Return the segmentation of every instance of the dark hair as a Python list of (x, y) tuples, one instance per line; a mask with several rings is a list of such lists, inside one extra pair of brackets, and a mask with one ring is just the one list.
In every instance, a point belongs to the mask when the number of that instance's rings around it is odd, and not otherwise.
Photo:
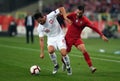
[(33, 15), (33, 16), (36, 21), (38, 18), (43, 18), (43, 17), (42, 13), (38, 12)]
[(83, 11), (84, 12), (85, 5), (84, 7), (84, 5), (80, 5), (79, 4), (78, 9)]

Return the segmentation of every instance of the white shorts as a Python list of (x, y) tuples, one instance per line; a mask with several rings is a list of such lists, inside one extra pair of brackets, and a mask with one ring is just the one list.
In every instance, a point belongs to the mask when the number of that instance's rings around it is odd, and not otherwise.
[(52, 37), (48, 37), (48, 38), (47, 42), (48, 46), (53, 46), (56, 50), (59, 49), (60, 50), (64, 48), (65, 50), (66, 48), (66, 43), (65, 39), (63, 35), (58, 35), (60, 36)]

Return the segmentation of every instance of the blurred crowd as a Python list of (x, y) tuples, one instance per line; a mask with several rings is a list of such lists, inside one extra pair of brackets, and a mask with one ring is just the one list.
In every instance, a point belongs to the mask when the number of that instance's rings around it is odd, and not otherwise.
[[(75, 10), (77, 6), (83, 4), (81, 5), (85, 5), (85, 12), (84, 16), (85, 14), (96, 26), (97, 27), (105, 34), (108, 36), (112, 37), (114, 36), (113, 33), (116, 33), (116, 31), (120, 32), (120, 0), (53, 0), (56, 2), (51, 2), (51, 4), (48, 4), (44, 5), (44, 0), (43, 0), (43, 4), (42, 11), (44, 14), (47, 14), (53, 10), (55, 10), (57, 8), (62, 6), (65, 7), (65, 8), (67, 12), (71, 12)], [(2, 31), (4, 31), (8, 30), (11, 36), (11, 32), (14, 32), (10, 30), (14, 29), (10, 26), (13, 25), (13, 21), (12, 24), (10, 21), (13, 19), (12, 16), (10, 16), (0, 15), (0, 23)], [(25, 20), (24, 17), (26, 14), (27, 13), (19, 13), (21, 12), (15, 14), (19, 17), (16, 19), (17, 27), (19, 26), (23, 26), (23, 27), (25, 26), (24, 23)], [(63, 27), (67, 27), (66, 24), (65, 22), (64, 24), (63, 18), (58, 16), (58, 21), (59, 21), (61, 26)], [(14, 30), (15, 33), (13, 34), (17, 34), (16, 30)], [(36, 28), (36, 24), (35, 22), (35, 26)], [(112, 36), (111, 34), (112, 33)]]
[(45, 6), (43, 7), (43, 11), (44, 13), (48, 13), (53, 10), (57, 8), (57, 7), (64, 6), (68, 12), (69, 12), (73, 11), (76, 7), (76, 6), (80, 4), (85, 5), (85, 8), (87, 9), (85, 9), (87, 13), (86, 12), (87, 15), (95, 13), (110, 13), (111, 14), (111, 18), (112, 17), (116, 16), (117, 19), (116, 13), (117, 14), (120, 13), (120, 0), (59, 0), (54, 3), (50, 5)]
[[(96, 24), (96, 28), (97, 26), (102, 32), (103, 30), (103, 33), (110, 37), (111, 37), (115, 36), (113, 34), (116, 32), (114, 31), (119, 31), (120, 33), (120, 0), (59, 0), (54, 3), (43, 7), (43, 13), (46, 14), (57, 8), (61, 6), (64, 6), (67, 11), (67, 12), (71, 12), (75, 10), (78, 5), (85, 5), (85, 12), (84, 16), (85, 15)], [(61, 19), (60, 23), (62, 21)]]
[(44, 6), (44, 10), (43, 8), (44, 12), (48, 12), (60, 6), (64, 6), (67, 10), (67, 11), (71, 11), (74, 10), (75, 6), (79, 5), (80, 4), (84, 4), (86, 6), (86, 10), (91, 12), (100, 13), (108, 12), (111, 13), (120, 13), (120, 0), (60, 0), (51, 5), (49, 5), (45, 7)]

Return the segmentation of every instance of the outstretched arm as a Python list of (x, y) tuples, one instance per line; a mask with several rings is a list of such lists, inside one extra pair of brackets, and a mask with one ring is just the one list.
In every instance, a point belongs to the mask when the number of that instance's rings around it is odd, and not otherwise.
[(106, 42), (108, 42), (108, 38), (106, 36), (102, 35), (101, 38)]
[(108, 42), (108, 38), (105, 36), (104, 35), (101, 31), (92, 25), (90, 26), (88, 26), (98, 33), (105, 42)]
[(108, 40), (106, 36), (104, 36), (104, 35), (100, 30), (95, 27), (91, 25), (92, 26), (88, 26), (91, 28), (99, 34), (103, 40), (107, 42)]
[(87, 19), (86, 18), (87, 23), (86, 21), (86, 25), (98, 33), (105, 42), (108, 42), (108, 38), (105, 36), (104, 35), (101, 31), (97, 28)]

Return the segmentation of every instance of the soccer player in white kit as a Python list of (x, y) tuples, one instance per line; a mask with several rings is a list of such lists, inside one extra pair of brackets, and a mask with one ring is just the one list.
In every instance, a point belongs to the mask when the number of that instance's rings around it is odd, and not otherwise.
[(48, 36), (47, 37), (48, 50), (50, 58), (52, 61), (54, 65), (54, 68), (52, 73), (55, 74), (56, 74), (59, 68), (59, 66), (57, 62), (57, 58), (55, 52), (56, 49), (59, 49), (62, 56), (62, 58), (66, 66), (67, 67), (63, 69), (67, 69), (67, 74), (70, 75), (72, 74), (72, 70), (70, 66), (70, 62), (69, 57), (67, 54), (66, 48), (67, 50), (66, 44), (65, 37), (64, 39), (64, 34), (61, 28), (59, 23), (58, 22), (56, 18), (58, 14), (62, 14), (65, 20), (67, 20), (69, 23), (69, 19), (67, 19), (66, 11), (65, 11), (64, 7), (61, 7), (59, 8), (45, 16), (44, 16), (39, 12), (35, 13), (34, 16), (35, 20), (39, 23), (37, 30), (38, 30), (40, 42), (40, 52), (41, 50), (40, 57), (43, 58), (44, 58), (44, 35)]

